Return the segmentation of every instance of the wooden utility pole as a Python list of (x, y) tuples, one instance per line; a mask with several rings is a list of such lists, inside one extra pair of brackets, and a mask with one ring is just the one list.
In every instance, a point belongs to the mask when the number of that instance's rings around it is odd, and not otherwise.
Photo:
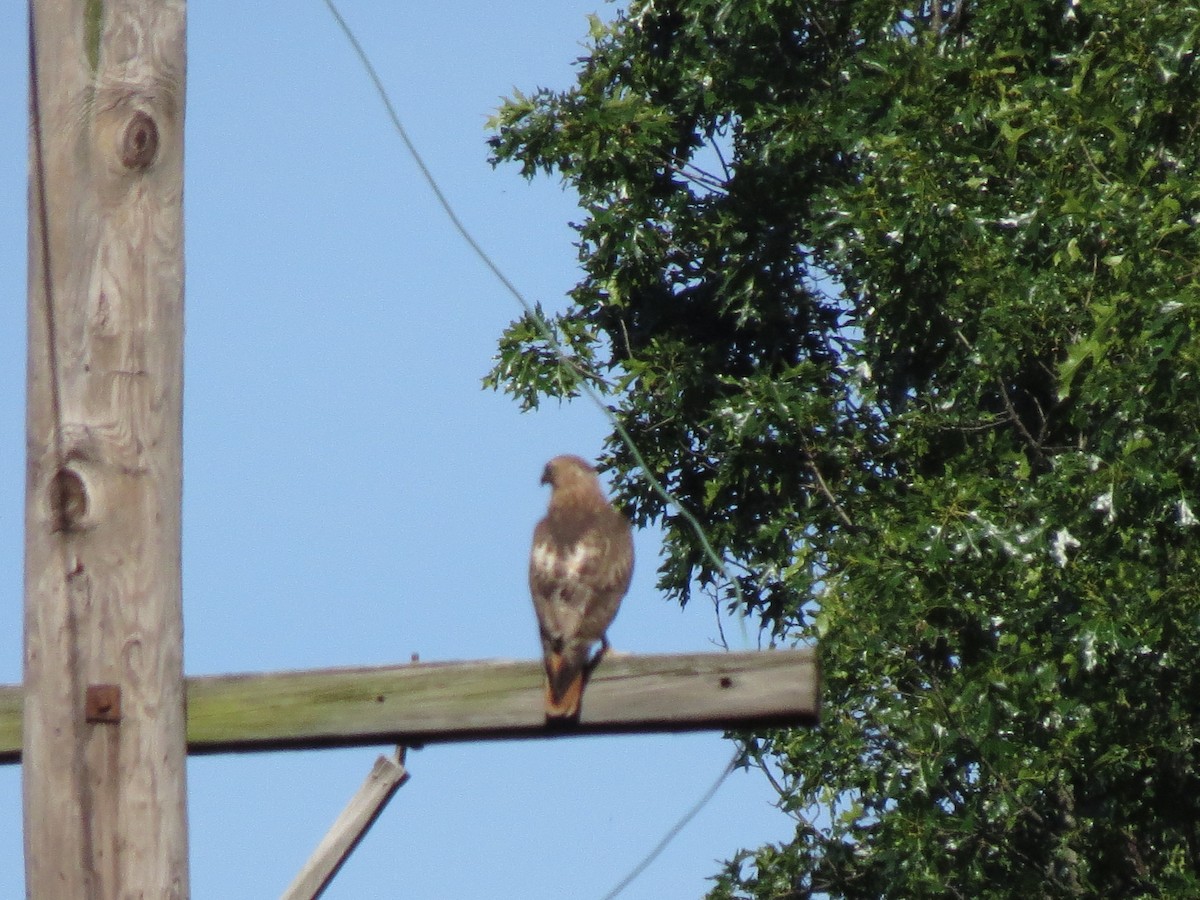
[(23, 752), (26, 891), (31, 898), (182, 898), (188, 896), (180, 564), (181, 433), (183, 298), (182, 182), (185, 57), (184, 0), (31, 0), (28, 375)]

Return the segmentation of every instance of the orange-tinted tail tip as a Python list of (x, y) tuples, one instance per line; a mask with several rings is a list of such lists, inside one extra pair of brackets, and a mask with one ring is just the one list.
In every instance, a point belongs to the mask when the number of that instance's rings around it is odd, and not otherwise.
[(545, 715), (548, 720), (574, 720), (579, 717), (585, 674), (582, 669), (569, 670), (562, 655), (554, 654), (547, 661), (547, 675), (545, 695)]
[(545, 714), (547, 719), (577, 719), (580, 712), (583, 680), (582, 673), (568, 686), (566, 693), (560, 697), (556, 698), (548, 684), (547, 687), (545, 701)]

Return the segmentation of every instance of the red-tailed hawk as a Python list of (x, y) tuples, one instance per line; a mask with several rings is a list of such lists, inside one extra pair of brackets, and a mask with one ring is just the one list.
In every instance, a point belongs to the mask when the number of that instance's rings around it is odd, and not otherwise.
[[(577, 719), (585, 678), (608, 648), (606, 633), (629, 586), (633, 567), (633, 549), (630, 523), (609, 504), (602, 491), (595, 470), (581, 457), (557, 456), (546, 465), (541, 481), (553, 488), (547, 514), (535, 527), (529, 572), (530, 588), (540, 628), (546, 672), (545, 710), (547, 719)], [(601, 646), (593, 659), (590, 651), (598, 641)]]

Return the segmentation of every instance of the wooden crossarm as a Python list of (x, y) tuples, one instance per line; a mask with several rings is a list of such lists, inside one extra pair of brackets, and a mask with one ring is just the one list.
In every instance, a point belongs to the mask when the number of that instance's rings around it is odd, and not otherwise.
[[(188, 751), (195, 754), (394, 744), (419, 745), (427, 743), (556, 736), (739, 729), (775, 725), (813, 725), (819, 716), (818, 666), (813, 649), (669, 655), (609, 655), (588, 682), (580, 722), (571, 728), (547, 728), (542, 713), (542, 671), (540, 662), (497, 660), (191, 677), (186, 680)], [(18, 686), (0, 687), (0, 762), (19, 762), (21, 693)]]

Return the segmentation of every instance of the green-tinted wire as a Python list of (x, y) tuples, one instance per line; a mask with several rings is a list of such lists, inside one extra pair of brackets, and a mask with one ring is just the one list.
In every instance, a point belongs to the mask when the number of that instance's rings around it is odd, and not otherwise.
[[(404, 127), (384, 85), (366, 52), (332, 0), (323, 1), (354, 50), (383, 104), (394, 127), (441, 207), (460, 236), (509, 293), (514, 297), (533, 321), (543, 339), (555, 354), (561, 367), (567, 365), (564, 349), (542, 316), (503, 272), (471, 234), (456, 213)], [(583, 391), (606, 417), (628, 450), (646, 482), (657, 495), (686, 521), (695, 534), (705, 555), (731, 587), (737, 598), (738, 616), (744, 615), (744, 597), (739, 584), (729, 575), (723, 559), (717, 554), (698, 519), (677, 500), (651, 473), (641, 453), (626, 429), (592, 386), (583, 378), (579, 383)]]
[(713, 798), (742, 758), (743, 751), (740, 746), (727, 764), (718, 778), (701, 798), (676, 823), (659, 842), (602, 900), (614, 900), (662, 853), (670, 843), (687, 825)]
[[(332, 0), (323, 0), (368, 74), (395, 128), (426, 182), (457, 232), (476, 255), (530, 316), (543, 339), (555, 354), (560, 365), (567, 365), (565, 352), (543, 317), (508, 278), (462, 223), (405, 129), (387, 91), (370, 59)], [(738, 600), (738, 612), (744, 626), (743, 594), (736, 580), (730, 578), (724, 562), (712, 546), (701, 524), (651, 473), (635, 442), (595, 389), (582, 379), (579, 386), (606, 417), (632, 456), (646, 482), (659, 497), (672, 508), (690, 525), (707, 557), (731, 586)], [(680, 832), (710, 801), (735, 767), (744, 751), (739, 742), (737, 750), (717, 780), (705, 794), (621, 882), (607, 894), (604, 900), (615, 898), (651, 864)]]

